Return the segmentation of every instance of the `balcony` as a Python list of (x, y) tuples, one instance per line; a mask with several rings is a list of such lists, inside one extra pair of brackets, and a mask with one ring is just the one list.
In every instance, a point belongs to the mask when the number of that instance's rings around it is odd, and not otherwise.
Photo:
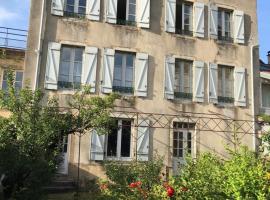
[(0, 48), (8, 49), (21, 50), (26, 50), (27, 43), (27, 39), (28, 33), (26, 30), (10, 28), (6, 27), (0, 27)]

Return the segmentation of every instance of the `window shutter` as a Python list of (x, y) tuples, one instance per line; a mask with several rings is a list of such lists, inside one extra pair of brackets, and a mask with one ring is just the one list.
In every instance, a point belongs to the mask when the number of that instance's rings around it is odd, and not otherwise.
[(214, 103), (214, 104), (218, 103), (218, 94), (217, 96), (218, 90), (218, 69), (217, 64), (211, 63), (209, 63), (209, 69), (208, 74), (209, 74), (208, 78), (210, 79), (208, 80), (209, 86), (209, 101), (210, 103)]
[(100, 0), (87, 0), (87, 18), (91, 20), (98, 21), (100, 20)]
[(166, 57), (165, 62), (165, 98), (168, 99), (174, 99), (174, 92), (175, 74), (175, 58), (171, 57)]
[(244, 22), (244, 12), (242, 11), (235, 10), (234, 13), (233, 22), (234, 20), (234, 39), (235, 43), (239, 43), (241, 44), (245, 43), (245, 39)]
[(138, 3), (138, 16), (137, 20), (138, 22), (138, 26), (144, 28), (149, 28), (150, 26), (150, 0), (141, 0), (137, 1)]
[(217, 39), (218, 33), (218, 9), (216, 5), (211, 4), (209, 7), (209, 37), (214, 38), (212, 39)]
[(85, 49), (84, 56), (82, 74), (82, 85), (86, 85), (91, 86), (91, 90), (89, 90), (93, 93), (95, 93), (96, 83), (96, 78), (97, 60), (98, 48), (94, 47), (86, 47)]
[(176, 0), (166, 0), (166, 14), (165, 27), (167, 32), (170, 32), (175, 33), (176, 14)]
[(235, 68), (234, 73), (234, 88), (235, 104), (236, 106), (245, 107), (246, 105), (246, 70), (247, 69), (243, 68), (238, 67), (240, 68)]
[(149, 128), (150, 122), (149, 120), (139, 120), (138, 123), (139, 123), (138, 126), (137, 143), (137, 159), (140, 161), (148, 161), (149, 159), (149, 140), (150, 132)]
[(51, 41), (48, 45), (47, 59), (46, 68), (45, 83), (45, 87), (46, 89), (57, 90), (58, 78), (60, 62), (60, 56), (61, 44), (52, 42)]
[(106, 20), (109, 24), (110, 23), (116, 24), (117, 14), (117, 6), (118, 0), (106, 0)]
[(135, 74), (135, 94), (136, 96), (145, 97), (147, 96), (147, 91), (148, 73), (148, 54), (141, 53), (137, 53), (136, 57)]
[(194, 5), (195, 12), (193, 13), (195, 13), (194, 20), (195, 20), (194, 33), (196, 37), (202, 37), (203, 39), (204, 35), (204, 25), (205, 27), (204, 20), (204, 3), (195, 2)]
[(193, 97), (193, 101), (198, 102), (204, 102), (204, 62), (198, 61), (194, 61), (194, 81), (195, 85)]
[(64, 12), (64, 0), (52, 0), (51, 5), (51, 14), (61, 16), (63, 16)]
[(103, 72), (102, 88), (102, 92), (105, 93), (111, 93), (112, 91), (113, 82), (114, 64), (114, 60), (115, 50), (113, 49), (105, 49), (104, 51), (104, 55)]
[(91, 145), (90, 156), (90, 160), (99, 161), (100, 161), (104, 160), (104, 156), (105, 150), (104, 152), (105, 140), (105, 135), (98, 135), (96, 131), (92, 131), (91, 140)]

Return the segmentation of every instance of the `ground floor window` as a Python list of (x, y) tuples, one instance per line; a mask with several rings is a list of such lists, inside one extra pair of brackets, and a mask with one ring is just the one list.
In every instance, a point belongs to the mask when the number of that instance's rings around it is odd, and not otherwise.
[[(13, 72), (14, 74), (14, 82), (15, 90), (17, 91), (21, 90), (23, 81), (23, 72), (21, 71), (15, 71)], [(3, 74), (2, 85), (2, 90), (7, 91), (8, 89), (8, 70), (4, 70)]]

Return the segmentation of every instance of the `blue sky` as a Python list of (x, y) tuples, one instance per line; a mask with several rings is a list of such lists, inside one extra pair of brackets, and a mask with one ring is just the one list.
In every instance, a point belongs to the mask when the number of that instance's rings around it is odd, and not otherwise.
[[(26, 29), (28, 28), (29, 8), (30, 0), (0, 0), (0, 26), (10, 27), (13, 28)], [(268, 0), (258, 0), (258, 7), (259, 29), (259, 34), (260, 52), (260, 56), (264, 61), (268, 60), (266, 58), (267, 51), (270, 51), (270, 1)]]

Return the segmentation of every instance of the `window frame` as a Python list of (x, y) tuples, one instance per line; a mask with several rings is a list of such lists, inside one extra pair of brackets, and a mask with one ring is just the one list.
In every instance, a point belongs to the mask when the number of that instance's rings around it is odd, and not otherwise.
[[(80, 6), (79, 4), (80, 0), (74, 0), (74, 5), (72, 5), (74, 8), (73, 12), (71, 12), (67, 11), (67, 6), (72, 4), (68, 4), (68, 0), (65, 0), (64, 5), (64, 15), (70, 17), (80, 17), (78, 18), (84, 17), (86, 16), (87, 2), (87, 0), (85, 0), (86, 2), (86, 3), (85, 7), (84, 6)], [(82, 7), (85, 8), (85, 11), (84, 13), (79, 13), (79, 8)]]
[[(126, 1), (125, 14), (125, 19), (118, 18), (118, 12), (120, 12), (118, 8), (117, 10), (116, 17), (116, 23), (117, 25), (121, 25), (136, 26), (137, 24), (137, 7), (138, 3), (137, 5), (137, 0), (135, 0), (135, 4), (130, 2), (132, 0), (123, 0)], [(134, 15), (135, 17), (133, 22), (133, 20), (129, 20), (129, 16), (134, 14), (130, 14), (129, 10), (130, 4), (136, 5), (135, 6), (135, 11)], [(117, 4), (117, 8), (120, 2), (118, 0)]]
[[(218, 26), (218, 40), (223, 41), (229, 42), (232, 43), (233, 41), (233, 20), (233, 11), (225, 8), (219, 7), (218, 8), (218, 22), (217, 20)], [(227, 36), (226, 36), (226, 14), (229, 14), (230, 19), (229, 20), (229, 32), (228, 30), (229, 35)], [(221, 27), (221, 35), (219, 34), (220, 32), (219, 26), (220, 27)], [(220, 13), (221, 15), (221, 26), (220, 24)]]
[[(219, 65), (218, 66), (218, 99), (218, 103), (224, 103), (233, 104), (235, 102), (234, 95), (234, 81), (235, 83), (234, 76), (234, 68), (233, 66)], [(231, 74), (232, 79), (231, 82), (231, 96), (228, 95), (226, 91), (226, 85), (230, 83), (229, 82), (226, 78), (226, 69), (229, 69)], [(219, 74), (221, 68), (221, 81), (222, 85), (221, 86), (221, 90), (222, 94), (220, 94), (220, 83)]]
[[(177, 24), (177, 19), (175, 22), (175, 28), (176, 28), (175, 33), (177, 34), (184, 35), (193, 36), (193, 28), (194, 24), (193, 21), (194, 17), (194, 13), (193, 8), (194, 10), (194, 4), (192, 2), (184, 1), (177, 1), (176, 3), (181, 5), (181, 18), (182, 16), (181, 23), (181, 30), (177, 29), (176, 27), (178, 27)], [(190, 24), (186, 24), (185, 21), (185, 16), (187, 15), (189, 16), (189, 20)], [(185, 9), (186, 7), (190, 7), (190, 12), (189, 14), (185, 13)], [(186, 30), (185, 27), (187, 25), (189, 25), (189, 30)], [(178, 16), (177, 13), (177, 5), (176, 8), (176, 17)]]

